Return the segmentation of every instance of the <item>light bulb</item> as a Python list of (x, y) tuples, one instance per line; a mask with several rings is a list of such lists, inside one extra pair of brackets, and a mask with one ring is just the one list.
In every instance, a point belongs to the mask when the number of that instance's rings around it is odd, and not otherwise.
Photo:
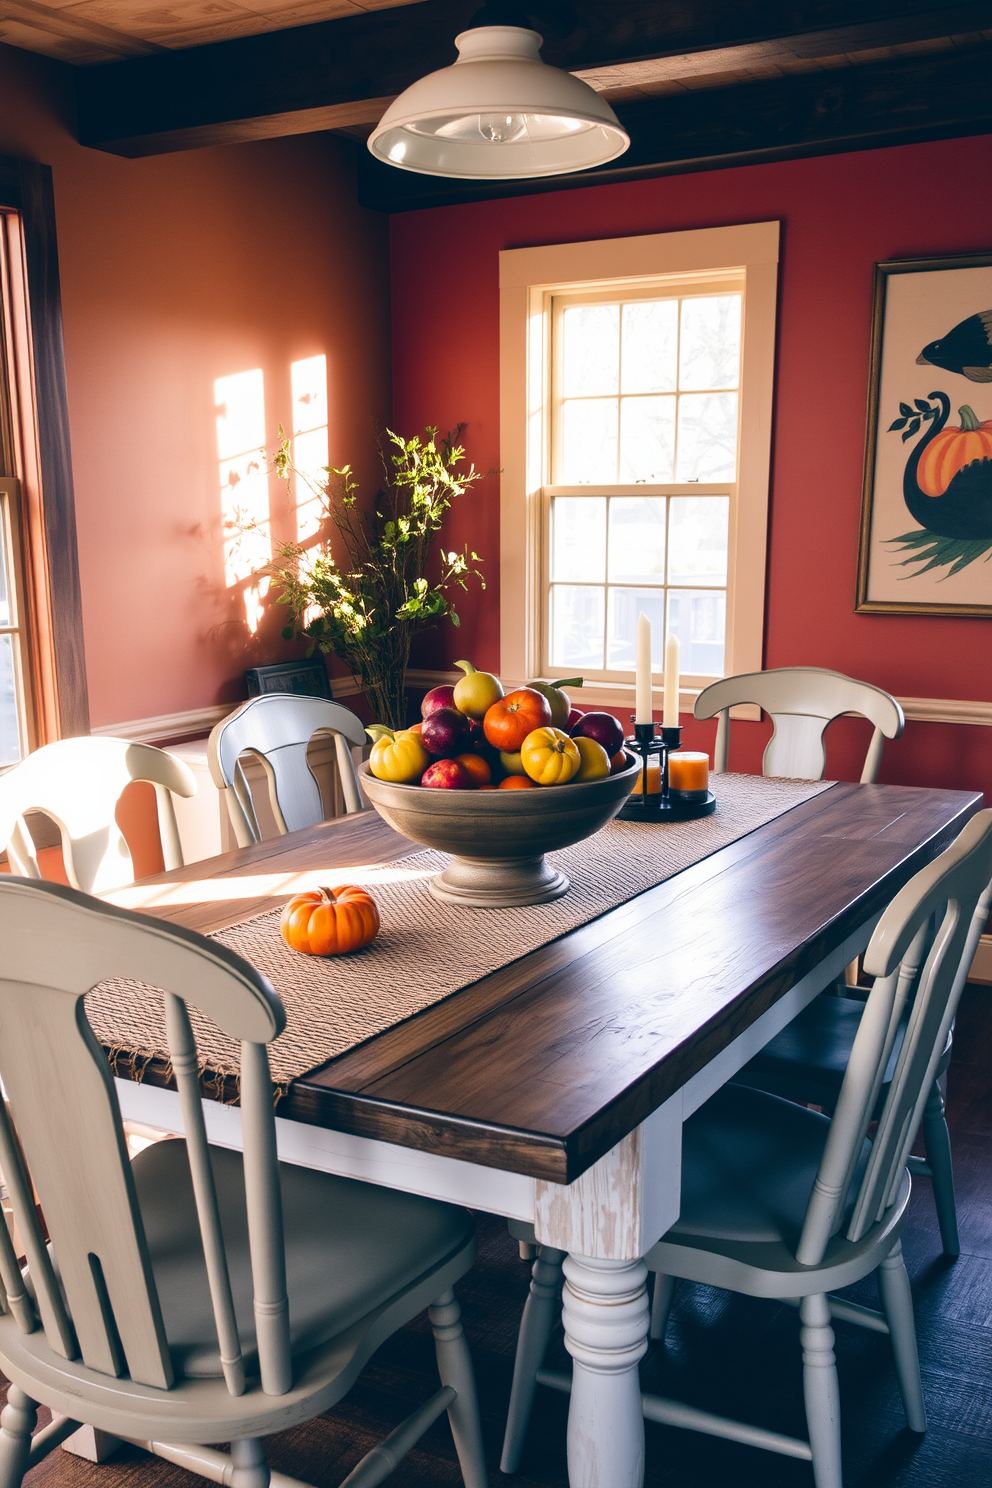
[(507, 144), (519, 140), (526, 134), (527, 126), (526, 116), (515, 114), (484, 114), (479, 116), (479, 129), (484, 139), (496, 144)]

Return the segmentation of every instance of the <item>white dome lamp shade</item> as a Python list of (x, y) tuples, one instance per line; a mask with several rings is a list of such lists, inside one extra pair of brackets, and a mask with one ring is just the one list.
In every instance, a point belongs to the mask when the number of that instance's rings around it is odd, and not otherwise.
[(455, 42), (459, 54), (455, 64), (420, 79), (395, 99), (368, 140), (369, 150), (381, 161), (406, 170), (434, 176), (478, 180), (523, 179), (557, 175), (587, 169), (615, 159), (629, 147), (629, 138), (607, 102), (579, 78), (542, 62), (539, 49), (543, 40), (520, 11), (502, 4), (486, 4)]

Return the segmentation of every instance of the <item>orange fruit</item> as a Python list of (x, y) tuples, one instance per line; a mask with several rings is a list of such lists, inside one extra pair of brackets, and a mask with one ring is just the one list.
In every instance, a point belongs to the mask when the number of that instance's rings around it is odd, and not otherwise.
[(525, 789), (538, 788), (535, 782), (529, 778), (524, 776), (508, 776), (500, 782), (498, 789)]
[(464, 753), (456, 756), (457, 762), (462, 765), (469, 775), (475, 787), (480, 788), (491, 783), (491, 770), (487, 761), (478, 754), (470, 753)]

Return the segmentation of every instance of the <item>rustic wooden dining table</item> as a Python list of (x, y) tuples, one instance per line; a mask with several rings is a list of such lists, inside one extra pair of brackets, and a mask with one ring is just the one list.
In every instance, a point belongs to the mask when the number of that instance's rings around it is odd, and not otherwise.
[[(902, 883), (952, 841), (983, 799), (969, 792), (839, 783), (646, 892), (467, 987), (295, 1081), (277, 1107), (278, 1147), (282, 1160), (459, 1203), (532, 1225), (538, 1242), (568, 1252), (568, 1348), (574, 1363), (567, 1437), (571, 1488), (637, 1488), (643, 1481), (644, 1440), (637, 1367), (646, 1347), (648, 1322), (643, 1255), (679, 1216), (682, 1122), (864, 950), (880, 913)], [(332, 870), (338, 883), (349, 867), (392, 862), (416, 849), (369, 810), (142, 881), (114, 900), (206, 934), (276, 906), (318, 870)], [(117, 1079), (123, 1117), (175, 1134), (183, 1131), (177, 1094), (151, 1070), (141, 1081)], [(206, 1098), (208, 1134), (221, 1145), (240, 1146), (238, 1107)]]

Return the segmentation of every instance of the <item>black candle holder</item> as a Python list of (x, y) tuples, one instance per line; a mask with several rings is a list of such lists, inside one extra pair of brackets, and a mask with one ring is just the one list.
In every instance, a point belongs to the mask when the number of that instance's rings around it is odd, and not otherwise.
[[(633, 736), (625, 740), (625, 746), (642, 759), (641, 792), (630, 795), (618, 815), (619, 819), (650, 822), (691, 820), (714, 814), (717, 800), (712, 791), (698, 792), (671, 792), (669, 784), (669, 755), (681, 746), (682, 726), (662, 727), (658, 737), (655, 723), (635, 723)], [(647, 771), (652, 755), (658, 755), (661, 767), (661, 791), (650, 795), (647, 790)]]

